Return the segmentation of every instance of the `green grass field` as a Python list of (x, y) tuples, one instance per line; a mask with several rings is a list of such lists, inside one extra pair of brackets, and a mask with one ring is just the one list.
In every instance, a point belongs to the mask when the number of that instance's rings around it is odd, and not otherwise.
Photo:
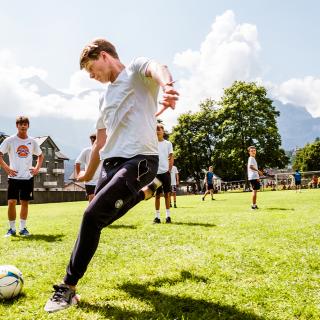
[[(103, 230), (100, 244), (85, 276), (78, 285), (78, 292), (81, 296), (80, 305), (54, 314), (45, 314), (43, 306), (51, 294), (52, 284), (59, 283), (64, 273), (77, 233), (86, 202), (31, 205), (28, 226), (34, 236), (28, 237), (0, 238), (0, 264), (13, 264), (23, 272), (25, 281), (23, 292), (19, 298), (12, 301), (0, 301), (0, 319), (140, 319), (278, 319), (320, 319), (320, 190), (304, 190), (300, 195), (292, 191), (262, 192), (258, 194), (259, 211), (250, 210), (250, 193), (217, 194), (214, 202), (208, 196), (203, 203), (200, 196), (188, 196), (178, 197), (178, 209), (172, 209), (172, 224), (153, 225), (153, 200), (141, 203), (117, 222)], [(6, 207), (0, 207), (1, 233), (6, 233)]]

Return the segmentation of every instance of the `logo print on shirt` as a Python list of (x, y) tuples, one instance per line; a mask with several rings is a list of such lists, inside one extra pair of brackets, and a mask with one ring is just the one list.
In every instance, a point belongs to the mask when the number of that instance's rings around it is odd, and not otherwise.
[(18, 145), (17, 151), (16, 151), (19, 157), (22, 158), (26, 158), (29, 154), (30, 153), (29, 148), (25, 145), (20, 145), (19, 147)]

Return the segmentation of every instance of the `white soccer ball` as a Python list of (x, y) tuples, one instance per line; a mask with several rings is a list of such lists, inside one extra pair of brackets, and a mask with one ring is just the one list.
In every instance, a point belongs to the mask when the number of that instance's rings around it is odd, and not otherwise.
[(24, 283), (21, 271), (19, 269), (12, 265), (1, 265), (0, 268), (0, 299), (10, 299), (16, 297), (21, 291)]

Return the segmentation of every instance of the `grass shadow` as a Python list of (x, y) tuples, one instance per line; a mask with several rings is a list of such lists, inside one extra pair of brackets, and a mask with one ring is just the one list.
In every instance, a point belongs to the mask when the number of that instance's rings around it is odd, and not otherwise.
[(173, 285), (184, 281), (207, 282), (206, 278), (197, 276), (186, 271), (182, 271), (180, 277), (174, 278), (161, 278), (151, 282), (142, 283), (126, 282), (118, 287), (133, 298), (146, 303), (152, 310), (144, 311), (140, 311), (126, 310), (122, 308), (113, 306), (106, 301), (96, 304), (89, 303), (84, 301), (79, 303), (79, 307), (85, 312), (94, 312), (103, 317), (116, 320), (131, 319), (147, 320), (166, 319), (212, 320), (219, 319), (258, 320), (265, 319), (250, 312), (239, 311), (236, 307), (208, 301), (203, 299), (195, 299), (191, 297), (187, 297), (182, 292), (181, 296), (165, 294), (167, 293), (160, 292), (161, 286)]
[(266, 208), (266, 210), (273, 210), (277, 211), (275, 210), (284, 211), (293, 211), (296, 209), (292, 208), (281, 208), (277, 207), (279, 208), (275, 207), (270, 207), (272, 208)]
[(15, 241), (40, 241), (51, 242), (55, 242), (62, 241), (62, 238), (66, 235), (62, 234), (51, 235), (45, 234), (32, 234), (29, 236), (16, 236), (12, 237), (12, 240)]
[(218, 225), (208, 223), (204, 223), (190, 222), (175, 222), (175, 221), (171, 224), (176, 225), (180, 225), (193, 226), (210, 227), (215, 227)]
[(21, 300), (25, 298), (26, 296), (27, 295), (23, 292), (21, 293), (16, 297), (11, 299), (0, 299), (0, 305), (8, 306), (12, 305), (16, 303), (20, 303), (19, 299), (20, 300)]
[(137, 229), (137, 226), (133, 225), (111, 225), (113, 224), (110, 225), (106, 228), (117, 229)]

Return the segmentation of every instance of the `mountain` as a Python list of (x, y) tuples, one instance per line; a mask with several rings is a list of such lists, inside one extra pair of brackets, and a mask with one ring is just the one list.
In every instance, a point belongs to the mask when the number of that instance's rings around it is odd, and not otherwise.
[(320, 117), (313, 118), (309, 112), (304, 107), (291, 104), (284, 104), (279, 101), (275, 100), (273, 104), (280, 113), (280, 115), (277, 121), (279, 130), (282, 140), (282, 147), (286, 150), (291, 150), (297, 147), (303, 147), (306, 143), (314, 141), (316, 137), (320, 136)]
[(26, 78), (21, 80), (20, 82), (24, 87), (29, 88), (33, 91), (37, 92), (40, 96), (46, 96), (52, 94), (54, 94), (66, 99), (72, 99), (73, 95), (72, 94), (68, 94), (61, 91), (55, 89), (50, 86), (38, 76), (31, 76), (33, 77)]

